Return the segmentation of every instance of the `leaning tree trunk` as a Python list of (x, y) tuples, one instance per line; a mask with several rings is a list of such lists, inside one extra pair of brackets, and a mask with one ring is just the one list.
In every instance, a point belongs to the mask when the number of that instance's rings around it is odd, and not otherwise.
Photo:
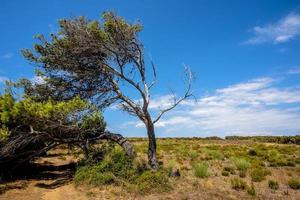
[(100, 136), (103, 140), (104, 139), (110, 140), (115, 142), (122, 147), (126, 154), (131, 157), (135, 157), (136, 155), (136, 153), (132, 144), (124, 137), (122, 135), (113, 133), (106, 131), (105, 133)]
[(15, 169), (19, 168), (32, 160), (32, 159), (37, 158), (43, 155), (55, 147), (59, 145), (66, 144), (78, 144), (86, 146), (88, 153), (88, 146), (87, 142), (90, 141), (109, 140), (115, 142), (122, 147), (128, 156), (132, 157), (136, 156), (133, 145), (125, 138), (119, 134), (111, 133), (105, 130), (100, 136), (88, 139), (90, 140), (84, 140), (72, 137), (68, 138), (57, 138), (49, 137), (49, 133), (37, 134), (25, 133), (9, 138), (7, 142), (0, 147), (0, 175), (4, 173), (4, 170), (8, 175), (8, 171), (12, 173)]
[(154, 125), (152, 122), (153, 121), (148, 121), (147, 126), (146, 124), (148, 139), (148, 143), (149, 141), (148, 148), (148, 162), (150, 166), (154, 169), (157, 169), (159, 167), (156, 155), (156, 141)]

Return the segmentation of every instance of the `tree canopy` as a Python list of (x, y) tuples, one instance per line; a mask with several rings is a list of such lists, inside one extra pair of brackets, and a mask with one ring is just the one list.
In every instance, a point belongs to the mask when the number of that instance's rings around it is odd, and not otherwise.
[[(121, 135), (113, 134), (106, 131), (106, 124), (102, 116), (101, 112), (87, 102), (78, 97), (65, 101), (55, 101), (51, 99), (38, 102), (27, 96), (20, 100), (16, 100), (11, 93), (6, 93), (0, 96), (0, 171), (12, 171), (18, 167), (23, 165), (44, 154), (51, 149), (59, 145), (64, 144), (80, 147), (88, 155), (90, 148), (88, 147), (96, 141), (103, 139), (113, 140), (121, 145), (129, 145)], [(128, 155), (133, 153), (127, 151)]]

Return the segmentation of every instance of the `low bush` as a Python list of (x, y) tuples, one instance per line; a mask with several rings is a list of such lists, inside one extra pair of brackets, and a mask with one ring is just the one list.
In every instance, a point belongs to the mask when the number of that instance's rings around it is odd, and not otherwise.
[(228, 171), (222, 171), (222, 176), (229, 176), (230, 175)]
[(76, 185), (81, 184), (85, 184), (97, 186), (115, 183), (116, 182), (116, 178), (111, 172), (107, 172), (99, 173), (96, 168), (90, 167), (83, 167), (76, 171), (76, 175), (75, 176), (74, 181)]
[(239, 176), (242, 177), (246, 177), (246, 173), (248, 169), (251, 165), (250, 162), (249, 162), (246, 160), (242, 158), (234, 158), (232, 159), (236, 167), (239, 171)]
[(300, 189), (300, 181), (296, 179), (292, 178), (294, 179), (290, 179), (288, 182), (288, 184), (291, 189), (298, 190)]
[(254, 185), (252, 184), (251, 186), (247, 188), (247, 193), (252, 196), (256, 196), (256, 191)]
[(201, 178), (205, 178), (209, 176), (208, 169), (208, 164), (206, 163), (197, 163), (199, 164), (195, 164), (193, 167), (194, 175), (197, 177)]
[(195, 151), (191, 151), (190, 153), (189, 151), (189, 156), (192, 161), (196, 160), (198, 156), (198, 153)]
[(248, 155), (252, 156), (256, 156), (257, 154), (257, 153), (255, 149), (251, 149), (248, 151)]
[(205, 151), (208, 155), (210, 158), (219, 160), (223, 160), (224, 159), (224, 155), (217, 150), (207, 149)]
[(231, 174), (235, 174), (235, 170), (234, 167), (229, 166), (225, 166), (223, 169), (223, 171), (229, 172)]
[(262, 168), (256, 168), (252, 170), (250, 174), (252, 181), (256, 182), (260, 182), (264, 180), (266, 178), (264, 177), (270, 174), (270, 171)]
[(163, 192), (167, 191), (171, 189), (171, 186), (170, 186), (167, 174), (163, 171), (161, 170), (159, 171), (145, 171), (144, 173), (137, 177), (135, 181), (134, 182), (137, 186), (139, 192), (142, 193), (152, 192), (156, 191), (159, 192)]
[(247, 187), (247, 183), (241, 179), (236, 177), (232, 179), (231, 180), (231, 187), (236, 190), (245, 190)]
[(279, 189), (279, 185), (277, 181), (271, 180), (269, 180), (268, 183), (269, 188), (273, 189), (274, 190), (278, 190)]
[(103, 160), (95, 164), (87, 164), (87, 162), (81, 162), (81, 165), (79, 165), (75, 173), (74, 181), (76, 185), (85, 184), (97, 186), (111, 184), (121, 184), (129, 188), (133, 188), (139, 192), (144, 193), (157, 191), (162, 192), (171, 189), (169, 182), (167, 170), (162, 168), (156, 171), (152, 171), (148, 169), (146, 162), (143, 160), (134, 160), (126, 155), (120, 148), (115, 148), (104, 156)]

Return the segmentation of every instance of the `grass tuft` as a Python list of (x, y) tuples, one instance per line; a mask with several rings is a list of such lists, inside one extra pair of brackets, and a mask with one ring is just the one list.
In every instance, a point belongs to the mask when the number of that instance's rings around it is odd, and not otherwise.
[(209, 176), (208, 169), (208, 164), (206, 163), (197, 163), (199, 164), (195, 164), (193, 167), (194, 175), (199, 178), (205, 178)]
[(288, 184), (291, 189), (298, 190), (300, 189), (300, 181), (296, 179), (292, 178), (294, 179), (290, 179), (288, 182)]
[(241, 179), (236, 177), (232, 179), (231, 180), (231, 187), (236, 190), (245, 190), (247, 187), (247, 183)]
[(279, 189), (279, 185), (277, 181), (271, 180), (269, 180), (268, 183), (269, 188), (271, 188), (273, 190), (278, 190)]

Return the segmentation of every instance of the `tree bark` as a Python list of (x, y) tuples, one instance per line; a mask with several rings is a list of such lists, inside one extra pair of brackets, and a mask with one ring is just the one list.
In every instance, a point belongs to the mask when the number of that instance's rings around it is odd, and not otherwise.
[(125, 138), (122, 135), (113, 133), (106, 131), (103, 135), (99, 136), (103, 139), (105, 139), (113, 141), (120, 145), (124, 150), (128, 156), (133, 157), (137, 156), (136, 155), (136, 153), (132, 144)]
[(147, 127), (148, 141), (149, 141), (148, 148), (148, 162), (150, 166), (154, 169), (157, 169), (159, 166), (156, 155), (156, 141), (154, 125), (152, 122), (153, 121), (148, 121), (146, 127)]

